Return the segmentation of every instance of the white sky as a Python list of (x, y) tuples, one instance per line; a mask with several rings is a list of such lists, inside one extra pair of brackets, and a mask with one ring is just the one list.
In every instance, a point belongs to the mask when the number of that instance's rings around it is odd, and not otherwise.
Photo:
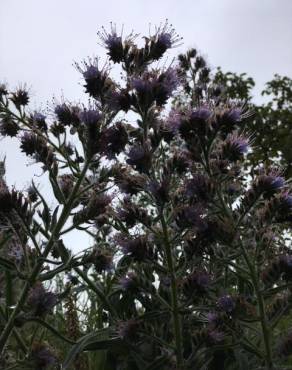
[[(101, 49), (97, 44), (97, 31), (103, 26), (108, 27), (111, 20), (119, 26), (124, 24), (125, 32), (133, 30), (148, 35), (149, 23), (156, 25), (168, 18), (180, 35), (184, 37), (184, 45), (178, 49), (182, 51), (190, 47), (197, 47), (207, 59), (212, 67), (221, 66), (224, 71), (246, 72), (256, 80), (258, 87), (255, 91), (256, 97), (265, 82), (271, 79), (275, 73), (292, 77), (292, 0), (134, 0), (109, 0), (105, 1), (95, 0), (0, 0), (0, 81), (9, 82), (9, 86), (13, 87), (20, 83), (27, 83), (33, 93), (32, 108), (46, 107), (46, 103), (54, 96), (59, 97), (63, 95), (70, 100), (84, 99), (79, 75), (72, 65), (72, 61), (79, 61), (88, 56), (101, 55)], [(36, 166), (27, 166), (28, 160), (19, 152), (16, 140), (0, 141), (0, 155), (7, 154), (8, 171), (7, 180), (10, 184), (15, 184), (19, 188), (23, 188), (35, 173), (42, 173)]]

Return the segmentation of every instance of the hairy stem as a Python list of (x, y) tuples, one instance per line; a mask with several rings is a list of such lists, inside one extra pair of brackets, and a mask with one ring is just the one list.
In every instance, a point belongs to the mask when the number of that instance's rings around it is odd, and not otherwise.
[(262, 330), (265, 348), (266, 356), (265, 355), (266, 365), (267, 369), (270, 370), (274, 369), (272, 355), (270, 339), (270, 329), (269, 329), (265, 310), (264, 299), (259, 287), (255, 269), (247, 254), (245, 247), (240, 243), (244, 258), (248, 266), (255, 291), (257, 297), (259, 309), (259, 313)]
[(183, 370), (183, 355), (182, 334), (181, 321), (179, 312), (178, 295), (177, 283), (176, 278), (174, 265), (171, 247), (169, 240), (168, 232), (166, 223), (162, 211), (161, 213), (161, 223), (163, 231), (164, 242), (166, 258), (168, 270), (170, 275), (171, 283), (171, 297), (172, 315), (174, 331), (175, 341), (176, 346), (176, 350), (177, 370)]

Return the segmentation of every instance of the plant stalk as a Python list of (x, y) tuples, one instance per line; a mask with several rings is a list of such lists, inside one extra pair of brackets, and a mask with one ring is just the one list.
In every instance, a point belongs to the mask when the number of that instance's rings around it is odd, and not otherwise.
[(55, 227), (52, 232), (51, 236), (42, 255), (43, 259), (39, 260), (39, 262), (34, 267), (28, 280), (25, 284), (21, 293), (19, 300), (10, 316), (6, 325), (0, 337), (0, 354), (2, 354), (3, 350), (10, 335), (14, 327), (14, 322), (16, 317), (20, 311), (27, 298), (29, 291), (31, 287), (34, 283), (38, 276), (42, 268), (44, 261), (43, 261), (49, 254), (56, 240), (58, 240), (59, 235), (70, 214), (73, 205), (75, 200), (76, 195), (82, 183), (85, 176), (90, 163), (89, 159), (85, 164), (83, 169), (75, 185), (69, 198), (67, 203), (65, 204), (59, 219)]
[(171, 245), (169, 241), (167, 226), (162, 211), (161, 214), (161, 221), (163, 232), (164, 241), (166, 258), (171, 281), (171, 297), (172, 315), (174, 331), (175, 340), (176, 348), (176, 352), (177, 370), (183, 370), (183, 350), (181, 321), (179, 312), (178, 295), (177, 283), (175, 273), (173, 258), (172, 254)]

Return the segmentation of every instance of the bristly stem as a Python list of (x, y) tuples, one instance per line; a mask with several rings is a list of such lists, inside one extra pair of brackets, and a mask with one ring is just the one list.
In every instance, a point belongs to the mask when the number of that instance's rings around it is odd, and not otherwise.
[(74, 204), (76, 195), (82, 183), (88, 169), (90, 163), (89, 159), (85, 164), (83, 169), (75, 185), (69, 198), (67, 203), (65, 204), (59, 219), (54, 229), (43, 253), (42, 257), (33, 269), (30, 276), (28, 280), (25, 284), (22, 291), (19, 299), (13, 311), (10, 316), (6, 325), (0, 337), (0, 354), (2, 354), (3, 350), (10, 335), (14, 327), (14, 323), (16, 318), (26, 300), (30, 289), (36, 280), (42, 268), (45, 259), (49, 254), (54, 244), (58, 238), (60, 233), (70, 214), (73, 204)]
[(171, 246), (169, 239), (167, 227), (163, 213), (161, 210), (161, 223), (163, 231), (164, 244), (165, 248), (166, 259), (171, 281), (171, 298), (172, 314), (174, 330), (175, 342), (176, 346), (176, 350), (177, 370), (183, 370), (183, 350), (181, 321), (179, 312), (178, 295), (177, 283), (176, 279), (175, 270), (172, 253)]
[(272, 355), (270, 339), (270, 330), (268, 326), (266, 314), (265, 309), (264, 300), (258, 284), (257, 275), (256, 277), (256, 272), (252, 263), (249, 258), (244, 245), (240, 243), (244, 258), (247, 264), (250, 271), (251, 277), (257, 298), (258, 302), (259, 310), (260, 321), (261, 323), (264, 342), (266, 355), (266, 362), (267, 370), (274, 370)]

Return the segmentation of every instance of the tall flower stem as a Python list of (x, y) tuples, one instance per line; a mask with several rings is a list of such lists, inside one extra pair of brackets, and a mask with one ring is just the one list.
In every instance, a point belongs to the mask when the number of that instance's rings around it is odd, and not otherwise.
[(167, 263), (168, 271), (170, 275), (171, 283), (171, 299), (172, 315), (174, 331), (176, 351), (176, 355), (177, 367), (178, 370), (183, 370), (183, 350), (181, 321), (179, 311), (177, 282), (176, 278), (173, 258), (171, 246), (169, 239), (167, 227), (164, 216), (162, 210), (161, 215), (161, 224), (162, 226), (164, 243), (166, 259)]
[(262, 296), (258, 282), (257, 275), (254, 266), (250, 260), (245, 248), (242, 243), (240, 243), (243, 255), (244, 258), (249, 269), (252, 281), (254, 287), (258, 302), (259, 309), (259, 313), (263, 336), (265, 348), (266, 356), (266, 366), (267, 370), (274, 370), (272, 355), (270, 339), (270, 330), (268, 326), (263, 296)]
[(30, 289), (36, 280), (38, 276), (41, 271), (44, 261), (49, 254), (54, 244), (58, 239), (61, 231), (69, 216), (75, 200), (76, 195), (83, 181), (90, 163), (89, 159), (85, 164), (81, 173), (75, 185), (67, 202), (64, 206), (61, 214), (57, 223), (56, 224), (54, 229), (42, 255), (43, 258), (35, 265), (27, 282), (26, 282), (20, 295), (20, 297), (13, 311), (10, 316), (4, 329), (0, 337), (0, 354), (2, 354), (3, 350), (8, 339), (14, 327), (14, 322), (16, 317), (20, 311), (27, 298)]

